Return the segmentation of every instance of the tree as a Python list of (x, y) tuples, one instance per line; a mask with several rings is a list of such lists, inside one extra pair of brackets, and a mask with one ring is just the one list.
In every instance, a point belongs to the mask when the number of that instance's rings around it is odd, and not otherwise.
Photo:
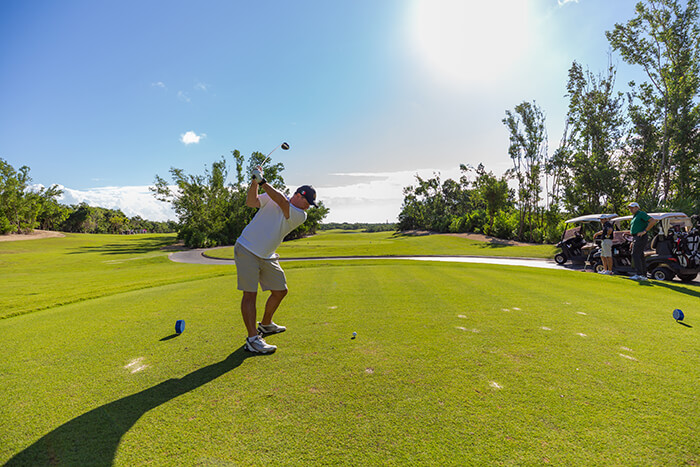
[[(402, 230), (424, 229), (434, 231), (447, 232), (454, 218), (462, 216), (469, 211), (473, 204), (472, 196), (467, 187), (468, 181), (464, 175), (459, 182), (449, 179), (442, 181), (437, 172), (433, 178), (424, 179), (418, 175), (415, 176), (417, 185), (404, 188), (404, 199), (397, 229)], [(468, 169), (462, 165), (461, 170), (465, 173)]]
[(70, 214), (70, 208), (60, 204), (55, 199), (62, 194), (62, 190), (58, 190), (57, 186), (53, 186), (39, 194), (39, 208), (37, 216), (37, 221), (41, 230), (58, 230)]
[(29, 174), (30, 170), (29, 166), (22, 166), (19, 170), (15, 170), (10, 164), (0, 158), (0, 234), (11, 232), (22, 233), (29, 233), (38, 225), (37, 218), (43, 205), (49, 202), (53, 202), (62, 193), (55, 185), (48, 188), (41, 188), (37, 191), (30, 190), (29, 185), (32, 179)]
[(619, 209), (623, 205), (626, 191), (621, 179), (618, 163), (620, 152), (623, 145), (622, 136), (625, 122), (622, 111), (622, 95), (614, 92), (616, 71), (613, 65), (609, 66), (606, 75), (596, 76), (588, 70), (584, 73), (581, 65), (574, 61), (569, 71), (569, 79), (567, 85), (569, 108), (567, 116), (567, 128), (570, 132), (567, 138), (566, 147), (560, 149), (566, 165), (569, 178), (568, 183), (564, 190), (564, 199), (566, 207), (570, 212), (588, 213)]
[(486, 172), (482, 163), (476, 168), (477, 177), (474, 184), (477, 197), (484, 203), (489, 217), (489, 233), (492, 233), (494, 220), (496, 213), (506, 207), (508, 202), (510, 193), (506, 177), (496, 178), (492, 172)]
[(518, 205), (520, 214), (518, 235), (520, 239), (524, 238), (525, 222), (527, 217), (529, 227), (528, 231), (533, 232), (533, 216), (536, 212), (540, 201), (542, 166), (547, 157), (547, 134), (545, 126), (545, 115), (536, 103), (524, 102), (516, 106), (513, 112), (506, 110), (506, 117), (501, 121), (509, 129), (510, 143), (508, 151), (514, 166), (508, 173), (518, 181)]
[[(700, 172), (698, 127), (700, 123), (700, 111), (697, 101), (700, 84), (699, 72), (700, 60), (700, 28), (698, 24), (698, 0), (687, 0), (685, 9), (678, 0), (647, 0), (636, 5), (636, 16), (624, 24), (616, 24), (613, 30), (605, 33), (614, 50), (618, 51), (625, 62), (643, 67), (649, 81), (637, 87), (632, 83), (632, 95), (639, 103), (632, 109), (632, 118), (637, 135), (630, 161), (633, 175), (646, 178), (650, 162), (655, 173), (651, 198), (656, 199), (661, 195), (661, 201), (674, 197), (683, 199), (700, 197), (700, 187), (697, 180)], [(638, 186), (637, 192), (644, 190)]]

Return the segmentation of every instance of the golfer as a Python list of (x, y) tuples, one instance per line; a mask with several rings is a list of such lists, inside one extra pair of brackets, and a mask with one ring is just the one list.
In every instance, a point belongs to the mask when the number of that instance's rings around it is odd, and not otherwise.
[(608, 217), (603, 223), (601, 235), (601, 258), (604, 270), (599, 272), (602, 274), (613, 275), (613, 255), (612, 251), (614, 231), (613, 224)]
[[(276, 250), (286, 235), (306, 221), (306, 211), (311, 205), (315, 206), (316, 192), (311, 186), (306, 185), (299, 187), (290, 199), (267, 183), (260, 166), (253, 171), (253, 179), (247, 193), (246, 206), (259, 209), (252, 221), (245, 227), (234, 248), (234, 256), (238, 279), (238, 289), (244, 292), (241, 304), (242, 317), (248, 334), (245, 344), (245, 350), (256, 353), (266, 354), (273, 353), (278, 347), (266, 343), (262, 336), (283, 332), (287, 329), (272, 322), (273, 315), (288, 292), (285, 274), (279, 264)], [(266, 303), (263, 317), (256, 328), (256, 300), (259, 283), (263, 291), (270, 291), (270, 295)], [(258, 195), (258, 187), (262, 187), (265, 193)]]
[(636, 274), (630, 277), (630, 279), (643, 281), (647, 281), (647, 276), (645, 257), (644, 253), (647, 245), (647, 234), (658, 221), (653, 219), (645, 212), (641, 210), (638, 203), (632, 201), (628, 206), (633, 216), (631, 223), (630, 232), (634, 239), (632, 253), (633, 263), (635, 268)]

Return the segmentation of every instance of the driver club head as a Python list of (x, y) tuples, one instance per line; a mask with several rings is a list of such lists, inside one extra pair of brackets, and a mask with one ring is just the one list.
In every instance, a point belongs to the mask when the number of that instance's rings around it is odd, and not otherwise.
[(281, 147), (283, 150), (287, 150), (291, 147), (290, 146), (287, 142), (283, 142), (281, 145), (276, 147), (271, 151), (268, 154), (261, 164), (261, 166), (265, 164), (268, 160), (270, 157), (270, 156), (276, 149)]

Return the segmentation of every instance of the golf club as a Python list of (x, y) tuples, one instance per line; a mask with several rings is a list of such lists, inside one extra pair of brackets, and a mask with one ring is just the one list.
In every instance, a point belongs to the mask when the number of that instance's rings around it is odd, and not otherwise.
[(276, 149), (281, 147), (284, 150), (288, 150), (290, 147), (288, 143), (287, 142), (283, 142), (282, 144), (276, 147), (271, 151), (268, 154), (262, 163), (260, 164), (261, 166), (265, 164), (268, 160), (270, 156)]

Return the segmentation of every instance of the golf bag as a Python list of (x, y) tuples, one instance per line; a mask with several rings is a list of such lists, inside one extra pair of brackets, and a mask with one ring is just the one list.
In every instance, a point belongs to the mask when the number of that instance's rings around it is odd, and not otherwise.
[(682, 232), (678, 234), (675, 245), (674, 253), (678, 259), (681, 266), (685, 268), (694, 268), (700, 266), (700, 232), (697, 228), (693, 228), (690, 232)]

